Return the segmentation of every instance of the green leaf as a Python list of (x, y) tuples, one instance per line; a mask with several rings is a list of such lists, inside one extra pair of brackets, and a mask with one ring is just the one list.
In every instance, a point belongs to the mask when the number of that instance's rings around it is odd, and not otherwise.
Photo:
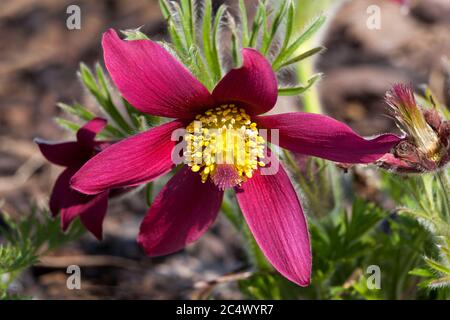
[(134, 29), (121, 30), (121, 33), (125, 35), (125, 40), (131, 41), (136, 40), (149, 40), (149, 38), (147, 35), (140, 31), (141, 26), (140, 28)]
[(282, 68), (293, 64), (301, 61), (314, 55), (319, 53), (325, 49), (324, 47), (320, 46), (321, 47), (316, 47), (305, 52), (285, 62), (278, 67), (278, 69), (274, 69), (274, 71), (277, 71)]
[(286, 25), (285, 35), (282, 46), (281, 47), (280, 52), (284, 52), (288, 45), (289, 45), (292, 33), (294, 26), (295, 6), (293, 1), (292, 0), (288, 0), (287, 18)]
[(128, 115), (133, 125), (136, 130), (139, 129), (140, 123), (138, 119), (138, 118), (141, 114), (138, 110), (131, 105), (128, 101), (123, 98), (122, 99), (123, 105), (124, 105)]
[(288, 3), (286, 0), (282, 0), (276, 13), (270, 28), (270, 31), (266, 30), (265, 34), (267, 34), (267, 36), (263, 38), (263, 42), (262, 46), (261, 51), (266, 56), (268, 52), (275, 36), (285, 17), (287, 10), (286, 12), (287, 4)]
[(95, 98), (104, 111), (111, 119), (114, 123), (118, 125), (120, 129), (124, 131), (127, 135), (132, 133), (132, 129), (124, 119), (112, 101), (108, 86), (104, 74), (103, 70), (98, 64), (96, 67), (96, 72), (98, 80), (98, 85), (90, 69), (85, 65), (81, 62), (79, 75), (82, 81), (91, 93)]
[(147, 117), (143, 115), (142, 115), (138, 117), (139, 125), (139, 131), (142, 132), (147, 130), (151, 128), (148, 121)]
[(266, 14), (266, 10), (265, 6), (263, 2), (259, 2), (257, 8), (254, 18), (252, 26), (252, 28), (249, 41), (249, 47), (255, 48), (256, 47), (256, 43), (258, 36), (259, 32), (264, 21), (264, 15)]
[(79, 130), (81, 126), (78, 124), (68, 120), (61, 118), (55, 118), (56, 123), (64, 129), (65, 129), (74, 133), (75, 133)]
[(232, 33), (231, 39), (232, 47), (231, 47), (233, 66), (236, 67), (237, 67), (241, 65), (240, 58), (239, 50), (238, 37), (236, 33)]
[[(90, 121), (97, 116), (78, 103), (74, 103), (73, 107), (64, 103), (58, 103), (57, 105), (64, 111), (69, 114), (73, 115), (83, 121)], [(121, 131), (114, 127), (108, 124), (104, 130), (108, 137), (113, 138), (120, 138), (125, 136)], [(99, 135), (103, 135), (102, 133)]]
[(169, 5), (166, 0), (159, 0), (159, 7), (161, 11), (163, 18), (167, 20), (168, 19), (171, 17), (171, 13), (169, 7)]
[(261, 21), (262, 19), (261, 26), (262, 33), (261, 40), (261, 47), (260, 51), (266, 55), (265, 51), (267, 51), (270, 44), (270, 35), (268, 19), (269, 19), (271, 12), (270, 10), (263, 10), (261, 14)]
[(208, 65), (211, 72), (213, 76), (214, 81), (216, 81), (219, 73), (215, 64), (214, 52), (213, 52), (211, 43), (212, 39), (211, 31), (212, 11), (212, 5), (211, 0), (205, 0), (203, 15), (202, 26), (203, 51)]
[(324, 16), (319, 16), (294, 42), (294, 43), (289, 46), (279, 54), (273, 63), (273, 69), (278, 70), (280, 66), (284, 64), (285, 61), (290, 60), (292, 55), (295, 54), (299, 47), (312, 37), (322, 26), (325, 23), (326, 19)]
[(317, 81), (317, 80), (321, 78), (322, 74), (316, 74), (311, 78), (309, 79), (307, 84), (304, 86), (299, 86), (284, 88), (279, 88), (278, 90), (278, 94), (282, 96), (293, 96), (302, 94), (314, 85)]
[(263, 300), (277, 300), (286, 299), (290, 300), (299, 298), (299, 287), (281, 276), (279, 274), (267, 272), (255, 272), (251, 277), (239, 281), (239, 287), (242, 293), (251, 298)]
[(0, 209), (0, 217), (3, 223), (0, 226), (0, 233), (3, 240), (0, 246), (0, 296), (5, 296), (9, 286), (20, 273), (24, 269), (38, 262), (40, 256), (68, 242), (78, 238), (85, 232), (84, 228), (79, 221), (75, 221), (67, 232), (62, 231), (60, 225), (60, 219), (53, 219), (47, 210), (42, 210), (32, 207), (29, 214), (21, 214), (19, 219), (11, 219), (9, 215)]
[(232, 15), (228, 12), (227, 13), (227, 18), (229, 26), (229, 28), (231, 32), (231, 54), (234, 67), (238, 67), (241, 64), (240, 61), (239, 42), (238, 44), (239, 39), (236, 24), (234, 19)]
[(351, 219), (348, 215), (343, 216), (348, 219), (345, 219), (346, 227), (345, 238), (348, 244), (359, 242), (359, 239), (370, 230), (383, 218), (384, 212), (373, 204), (360, 199), (356, 199), (353, 203)]
[(432, 274), (429, 270), (421, 268), (416, 268), (412, 270), (407, 274), (421, 277), (433, 277), (433, 272)]
[[(201, 26), (202, 30), (203, 48), (203, 54), (197, 42), (196, 21), (196, 15), (194, 11), (194, 3), (190, 0), (181, 0), (179, 3), (174, 1), (169, 3), (165, 1), (161, 3), (163, 15), (168, 21), (168, 26), (171, 36), (177, 57), (196, 77), (201, 82), (209, 89), (213, 88), (215, 82), (212, 76), (214, 69), (211, 68), (211, 57), (214, 47), (206, 37), (211, 37), (210, 33), (207, 29), (208, 27), (207, 22), (211, 23), (211, 17), (204, 18)], [(210, 3), (206, 3), (206, 15), (211, 14), (212, 7)], [(170, 32), (171, 25), (173, 27), (174, 33)]]
[(442, 264), (427, 257), (424, 258), (424, 259), (428, 266), (433, 269), (442, 274), (446, 275), (450, 275), (450, 268)]
[(152, 181), (145, 186), (145, 197), (147, 206), (151, 207), (153, 196), (152, 198), (153, 192), (153, 186)]
[(57, 106), (67, 113), (75, 116), (82, 120), (87, 121), (88, 121), (94, 118), (95, 116), (94, 114), (82, 106), (80, 104), (76, 103), (72, 106), (69, 105), (64, 103), (58, 103)]
[(187, 32), (187, 37), (189, 38), (189, 42), (191, 45), (195, 45), (196, 43), (195, 17), (195, 14), (193, 10), (192, 0), (181, 0), (181, 11), (183, 15), (183, 19), (182, 19), (184, 31)]
[(446, 288), (450, 287), (450, 276), (445, 276), (435, 279), (429, 280), (428, 285), (429, 287), (438, 289), (439, 288)]
[(100, 91), (104, 97), (110, 100), (111, 98), (110, 92), (109, 91), (109, 87), (107, 83), (106, 78), (103, 71), (103, 68), (97, 63), (95, 67), (96, 71), (97, 79), (98, 79), (99, 87), (98, 87)]
[(242, 41), (243, 47), (247, 47), (249, 43), (249, 36), (248, 23), (246, 6), (245, 5), (244, 0), (239, 0), (239, 14), (241, 27), (242, 37)]
[(222, 76), (222, 70), (221, 66), (219, 53), (218, 49), (219, 45), (219, 41), (220, 25), (226, 10), (226, 7), (222, 4), (218, 9), (215, 16), (212, 34), (212, 48), (213, 65), (214, 83), (218, 82)]
[(200, 50), (197, 46), (193, 46), (189, 51), (189, 55), (191, 60), (190, 67), (191, 70), (199, 81), (203, 83), (207, 88), (211, 90), (214, 85), (214, 83), (211, 77), (210, 71), (205, 62), (203, 56), (200, 51)]
[(175, 14), (178, 18), (180, 24), (178, 28), (180, 37), (184, 44), (186, 49), (189, 50), (190, 46), (191, 48), (194, 42), (192, 37), (190, 24), (189, 17), (190, 11), (184, 12), (182, 8), (178, 2), (172, 1), (174, 2), (171, 2)]
[(172, 11), (170, 6), (166, 0), (159, 0), (159, 5), (163, 16), (167, 23), (167, 27), (171, 40), (178, 55), (182, 55), (186, 54), (187, 50), (186, 43), (183, 42), (181, 37), (174, 22), (173, 17), (175, 13)]
[(5, 245), (0, 245), (0, 275), (16, 271), (19, 271), (37, 262), (39, 257), (36, 255), (36, 251), (32, 244), (28, 242), (19, 246), (14, 246), (9, 244)]

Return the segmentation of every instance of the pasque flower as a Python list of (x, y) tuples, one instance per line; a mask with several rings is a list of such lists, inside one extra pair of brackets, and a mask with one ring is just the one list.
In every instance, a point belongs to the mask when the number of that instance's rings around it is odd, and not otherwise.
[(450, 121), (446, 120), (442, 117), (437, 109), (423, 109), (417, 104), (412, 87), (401, 84), (396, 84), (386, 95), (386, 102), (390, 107), (391, 113), (400, 128), (406, 135), (405, 139), (393, 148), (392, 152), (387, 154), (377, 161), (378, 165), (386, 169), (399, 173), (419, 173), (435, 171), (444, 167), (450, 160)]
[[(102, 193), (109, 189), (141, 184), (152, 180), (170, 171), (174, 166), (171, 156), (176, 142), (171, 140), (172, 131), (186, 127), (187, 149), (183, 155), (187, 163), (173, 176), (156, 197), (141, 226), (138, 241), (149, 256), (165, 255), (181, 249), (201, 236), (215, 220), (221, 205), (224, 189), (234, 188), (242, 212), (258, 244), (268, 259), (279, 272), (292, 281), (303, 286), (309, 284), (311, 269), (311, 251), (307, 226), (301, 205), (288, 175), (281, 165), (274, 175), (262, 175), (264, 138), (257, 133), (259, 128), (279, 130), (279, 145), (295, 152), (347, 163), (369, 163), (375, 161), (391, 149), (400, 140), (394, 135), (383, 135), (370, 140), (363, 139), (344, 124), (323, 115), (300, 113), (260, 116), (273, 108), (277, 100), (277, 80), (269, 62), (254, 49), (242, 49), (243, 66), (228, 72), (210, 93), (190, 72), (167, 51), (156, 43), (149, 40), (123, 41), (112, 29), (104, 34), (102, 42), (106, 67), (122, 95), (135, 107), (143, 113), (177, 119), (121, 141), (104, 150), (86, 163), (71, 180), (72, 188), (90, 195)], [(211, 160), (221, 151), (210, 147), (210, 143), (228, 132), (240, 131), (247, 133), (241, 150), (234, 145), (216, 144), (221, 148), (235, 150), (232, 161), (221, 165)], [(238, 160), (243, 151), (256, 157), (249, 160)]]
[(77, 141), (58, 143), (52, 143), (38, 139), (35, 140), (39, 147), (41, 152), (46, 159), (54, 164), (66, 167), (57, 179), (52, 192), (49, 205), (51, 213), (55, 216), (61, 213), (61, 221), (62, 229), (66, 230), (74, 219), (79, 217), (83, 225), (94, 235), (100, 240), (102, 237), (102, 224), (107, 210), (108, 190), (95, 195), (88, 195), (80, 193), (70, 188), (70, 179), (80, 168), (85, 163), (96, 154), (111, 144), (110, 142), (99, 141), (95, 141), (96, 134), (102, 130), (106, 124), (106, 120), (100, 118), (96, 118), (86, 123), (77, 133)]

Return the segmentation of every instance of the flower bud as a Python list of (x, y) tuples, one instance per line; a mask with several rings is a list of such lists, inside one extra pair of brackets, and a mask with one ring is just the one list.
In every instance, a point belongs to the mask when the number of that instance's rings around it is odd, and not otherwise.
[(415, 173), (435, 171), (445, 166), (450, 160), (449, 144), (450, 138), (450, 122), (445, 120), (441, 115), (437, 109), (423, 109), (417, 105), (412, 88), (409, 86), (398, 84), (393, 87), (393, 89), (386, 94), (386, 102), (390, 106), (391, 114), (399, 127), (405, 135), (404, 139), (394, 147), (392, 151), (381, 158), (377, 163), (381, 167), (399, 173)]

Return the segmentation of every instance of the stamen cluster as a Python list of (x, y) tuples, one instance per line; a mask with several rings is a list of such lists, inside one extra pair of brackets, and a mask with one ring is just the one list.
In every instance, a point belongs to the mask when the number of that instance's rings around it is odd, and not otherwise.
[(233, 187), (252, 177), (253, 173), (259, 166), (263, 166), (265, 140), (259, 133), (257, 125), (243, 109), (230, 104), (207, 110), (204, 114), (197, 115), (194, 121), (187, 126), (184, 138), (187, 144), (186, 150), (183, 154), (187, 164), (193, 172), (200, 172), (202, 182), (206, 182), (209, 176), (220, 189)]

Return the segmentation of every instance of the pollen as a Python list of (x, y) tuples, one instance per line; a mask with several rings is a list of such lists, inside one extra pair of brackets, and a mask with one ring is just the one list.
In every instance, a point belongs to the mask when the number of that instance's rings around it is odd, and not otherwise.
[(253, 176), (253, 172), (260, 167), (264, 166), (264, 157), (265, 139), (259, 133), (257, 125), (243, 109), (231, 104), (209, 109), (203, 114), (197, 115), (194, 121), (187, 126), (184, 138), (187, 146), (183, 155), (187, 164), (193, 172), (199, 172), (201, 179), (204, 184), (209, 178), (219, 189), (231, 188), (240, 184)]

